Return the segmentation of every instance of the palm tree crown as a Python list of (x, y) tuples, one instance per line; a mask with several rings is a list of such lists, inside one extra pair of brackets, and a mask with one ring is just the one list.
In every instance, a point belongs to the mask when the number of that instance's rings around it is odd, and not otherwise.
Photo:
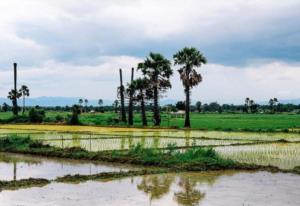
[(206, 64), (207, 62), (206, 58), (204, 57), (202, 53), (195, 48), (191, 48), (185, 47), (180, 51), (173, 56), (175, 65), (183, 65), (183, 67), (178, 70), (179, 74), (184, 86), (188, 86), (191, 88), (194, 86), (198, 85), (202, 80), (202, 76), (193, 68), (195, 67), (199, 67), (203, 64)]

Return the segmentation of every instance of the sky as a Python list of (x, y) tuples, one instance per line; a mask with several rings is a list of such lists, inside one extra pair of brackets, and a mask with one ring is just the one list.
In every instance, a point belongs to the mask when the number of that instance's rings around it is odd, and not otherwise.
[[(191, 0), (57, 0), (0, 0), (0, 97), (6, 97), (13, 84), (12, 62), (18, 62), (18, 85), (27, 84), (31, 91), (31, 97), (50, 96), (81, 97), (91, 99), (116, 99), (116, 89), (119, 83), (118, 69), (123, 68), (125, 82), (129, 80), (131, 67), (135, 67), (151, 52), (159, 52), (171, 60), (174, 53), (186, 46), (195, 47), (207, 58), (208, 63), (197, 69), (203, 75), (203, 82), (192, 90), (192, 99), (204, 102), (242, 103), (247, 96), (258, 102), (267, 100), (273, 97), (281, 99), (296, 99), (300, 97), (300, 0), (294, 0)], [(174, 73), (171, 79), (172, 87), (164, 96), (169, 99), (184, 100), (184, 91), (177, 71), (179, 67), (172, 66)]]

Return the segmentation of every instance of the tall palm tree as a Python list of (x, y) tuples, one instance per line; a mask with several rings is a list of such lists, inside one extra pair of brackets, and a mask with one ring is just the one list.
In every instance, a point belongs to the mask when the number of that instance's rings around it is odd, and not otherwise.
[(29, 94), (30, 96), (29, 89), (26, 85), (22, 85), (20, 89), (19, 88), (19, 93), (22, 95), (23, 99), (23, 107), (22, 112), (24, 115), (25, 109), (25, 97), (27, 96), (28, 98)]
[(133, 92), (134, 97), (133, 99), (140, 102), (141, 110), (141, 117), (143, 126), (147, 126), (147, 120), (145, 106), (145, 100), (147, 96), (147, 92), (149, 81), (145, 78), (139, 78), (131, 82), (130, 88), (131, 87), (133, 89), (134, 93)]
[(144, 62), (138, 64), (138, 70), (141, 70), (144, 76), (148, 79), (150, 84), (148, 85), (152, 88), (153, 94), (153, 106), (154, 120), (154, 124), (155, 126), (159, 126), (161, 121), (159, 109), (159, 93), (163, 93), (164, 92), (169, 88), (171, 88), (171, 84), (169, 79), (173, 72), (171, 68), (171, 64), (169, 60), (167, 59), (162, 55), (158, 53), (153, 53), (151, 52), (148, 57), (144, 60)]
[(203, 54), (195, 48), (191, 47), (191, 48), (186, 47), (176, 53), (173, 57), (175, 61), (175, 65), (184, 65), (178, 71), (184, 87), (184, 91), (186, 95), (185, 108), (185, 122), (184, 126), (189, 128), (190, 126), (190, 115), (189, 117), (190, 109), (190, 91), (193, 87), (198, 85), (202, 80), (202, 76), (193, 68), (195, 67), (199, 67), (202, 65), (207, 63), (207, 61)]

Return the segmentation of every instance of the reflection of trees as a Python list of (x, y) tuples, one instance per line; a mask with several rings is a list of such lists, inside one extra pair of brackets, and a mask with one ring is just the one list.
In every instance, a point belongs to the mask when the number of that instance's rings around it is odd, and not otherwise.
[(13, 180), (16, 181), (17, 177), (17, 164), (14, 160), (13, 165)]
[(196, 180), (189, 177), (181, 177), (179, 183), (179, 185), (182, 189), (182, 191), (178, 192), (175, 193), (175, 200), (180, 204), (185, 206), (189, 206), (198, 205), (201, 199), (205, 197), (205, 193), (203, 193), (200, 191), (196, 189), (197, 183), (197, 181), (194, 181)]
[(140, 190), (150, 195), (150, 200), (157, 199), (159, 199), (164, 195), (168, 193), (169, 193), (170, 187), (172, 183), (174, 180), (174, 176), (172, 175), (153, 175), (149, 176), (144, 176), (140, 184), (137, 185), (138, 190)]

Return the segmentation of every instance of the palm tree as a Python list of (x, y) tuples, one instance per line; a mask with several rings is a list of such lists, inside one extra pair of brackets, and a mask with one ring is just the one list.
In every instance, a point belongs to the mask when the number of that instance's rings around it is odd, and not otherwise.
[(88, 99), (86, 99), (84, 100), (85, 106), (85, 112), (87, 112)]
[(245, 99), (245, 110), (248, 114), (249, 111), (249, 107), (250, 99), (251, 98), (247, 97)]
[(21, 94), (23, 98), (23, 107), (22, 111), (23, 115), (25, 111), (25, 97), (27, 96), (28, 98), (29, 94), (30, 96), (29, 89), (26, 85), (22, 85), (19, 91), (20, 95)]
[(185, 122), (184, 126), (189, 128), (190, 126), (190, 118), (189, 114), (190, 110), (190, 91), (193, 87), (198, 85), (202, 80), (202, 76), (192, 67), (199, 67), (203, 64), (206, 64), (207, 62), (206, 58), (204, 57), (202, 53), (195, 48), (191, 47), (192, 48), (185, 47), (174, 55), (175, 65), (183, 65), (183, 67), (178, 70), (181, 79), (184, 87), (184, 91), (186, 95), (185, 108)]
[(275, 111), (275, 107), (278, 102), (278, 99), (276, 98), (271, 98), (269, 101), (270, 109), (271, 113), (274, 113)]
[[(147, 126), (147, 120), (145, 106), (145, 99), (147, 96), (147, 92), (149, 81), (145, 78), (139, 78), (133, 81), (132, 82), (130, 86), (134, 92), (134, 94), (133, 92), (134, 97), (133, 99), (140, 102), (141, 110), (141, 117), (143, 126)], [(135, 94), (136, 93), (138, 94)]]
[(154, 124), (155, 126), (159, 126), (161, 121), (160, 117), (159, 108), (159, 95), (160, 91), (161, 93), (165, 92), (168, 88), (171, 88), (171, 84), (169, 79), (173, 72), (171, 68), (171, 64), (169, 60), (167, 59), (162, 55), (158, 53), (153, 53), (151, 52), (149, 56), (144, 61), (144, 62), (138, 64), (138, 69), (142, 71), (143, 75), (148, 79), (149, 79), (149, 85), (152, 89), (153, 93), (153, 106), (154, 120)]
[(13, 111), (14, 115), (17, 115), (18, 111), (17, 113), (18, 108), (15, 108), (17, 99), (21, 97), (21, 93), (20, 93), (17, 91), (13, 89), (10, 91), (9, 92), (7, 98), (11, 100), (12, 100), (13, 107)]

